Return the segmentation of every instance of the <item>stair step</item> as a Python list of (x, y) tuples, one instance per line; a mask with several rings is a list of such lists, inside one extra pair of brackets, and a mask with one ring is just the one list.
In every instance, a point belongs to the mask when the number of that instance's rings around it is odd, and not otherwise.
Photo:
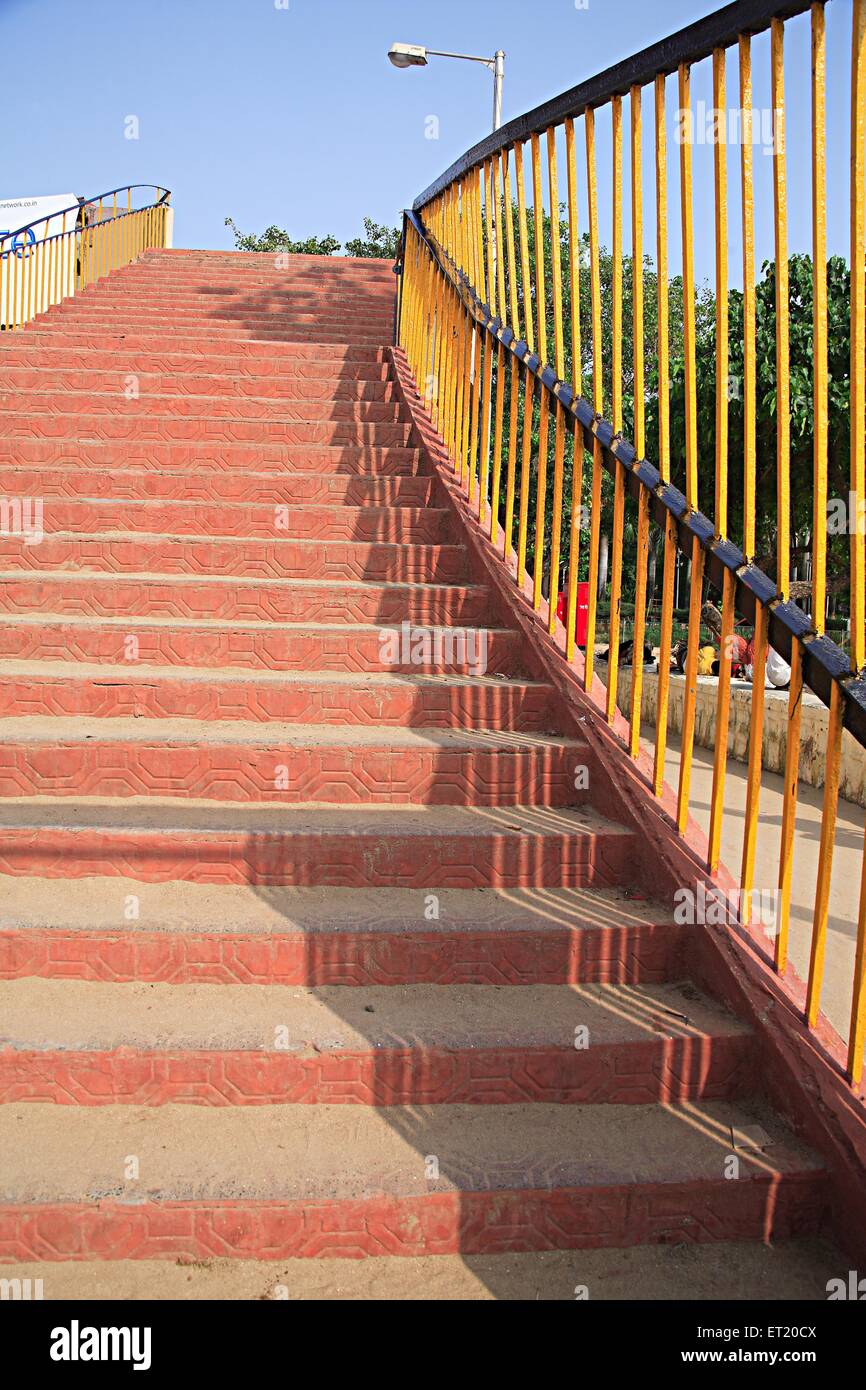
[[(103, 350), (82, 346), (75, 357), (83, 374), (110, 378), (114, 383), (131, 373), (181, 383), (192, 379), (222, 382), (227, 392), (244, 387), (252, 395), (300, 391), (328, 382), (338, 389), (353, 382), (375, 384), (391, 381), (391, 370), (380, 352), (372, 352), (368, 358), (348, 358), (334, 354), (339, 350), (323, 347), (323, 355), (288, 354), (277, 346), (275, 353), (252, 355), (245, 346), (234, 353), (207, 354), (187, 351), (163, 344), (150, 351), (130, 352), (123, 337), (118, 337), (115, 348)], [(35, 348), (29, 328), (25, 334), (4, 335), (0, 340), (0, 381), (6, 381), (16, 373), (39, 380), (51, 376), (80, 380), (79, 371), (71, 369), (68, 353), (43, 333), (44, 343)]]
[[(347, 325), (330, 327), (319, 324), (287, 324), (281, 328), (270, 327), (268, 319), (264, 316), (258, 324), (201, 322), (195, 319), (189, 324), (171, 322), (172, 340), (189, 349), (204, 339), (211, 343), (233, 343), (256, 342), (265, 346), (273, 343), (319, 345), (348, 345), (380, 348), (391, 342), (392, 334), (385, 330), (356, 332)], [(39, 330), (67, 341), (71, 337), (86, 335), (89, 340), (103, 347), (117, 335), (118, 326), (112, 315), (96, 315), (93, 323), (90, 315), (72, 314), (51, 316), (50, 312), (34, 320)], [(152, 316), (143, 316), (141, 321), (129, 323), (127, 337), (148, 332), (152, 327)]]
[(213, 422), (227, 419), (242, 429), (249, 423), (312, 423), (329, 422), (371, 425), (405, 423), (405, 413), (400, 403), (392, 400), (342, 400), (281, 397), (267, 400), (245, 395), (241, 400), (226, 396), (196, 395), (184, 392), (162, 395), (144, 391), (132, 398), (125, 396), (121, 383), (116, 390), (100, 393), (83, 390), (21, 390), (0, 393), (0, 412), (7, 416), (25, 412), (39, 420), (46, 416), (70, 422), (79, 416), (83, 419), (117, 416), (140, 427), (155, 428), (156, 421), (166, 418), (174, 422), (192, 417)]
[(394, 475), (379, 477), (344, 474), (227, 472), (193, 473), (136, 469), (82, 470), (73, 466), (46, 468), (0, 465), (0, 494), (8, 498), (81, 498), (141, 501), (164, 498), (192, 502), (220, 502), (338, 507), (426, 507), (432, 501), (434, 481), (431, 477)]
[(395, 446), (272, 444), (261, 446), (210, 442), (162, 443), (156, 441), (76, 440), (63, 441), (19, 438), (13, 440), (0, 438), (0, 462), (13, 465), (32, 464), (69, 469), (104, 469), (116, 467), (123, 469), (193, 471), (208, 474), (248, 469), (258, 474), (331, 474), (374, 477), (428, 475), (428, 466), (417, 447)]
[(336, 671), (298, 672), (256, 670), (233, 667), (178, 670), (177, 666), (45, 660), (39, 661), (0, 660), (0, 715), (74, 715), (105, 717), (279, 720), (303, 723), (449, 728), (483, 728), (543, 732), (555, 726), (551, 687), (542, 682), (507, 677), (405, 673), (363, 673)]
[(298, 287), (287, 289), (263, 281), (249, 288), (213, 283), (196, 286), (181, 282), (172, 287), (153, 282), (136, 284), (111, 281), (78, 294), (74, 302), (81, 307), (100, 308), (113, 315), (122, 315), (128, 310), (147, 311), (152, 315), (167, 311), (193, 312), (237, 315), (254, 312), (258, 315), (312, 314), (323, 322), (338, 312), (353, 320), (355, 315), (374, 317), (393, 324), (395, 307), (394, 286), (387, 290), (359, 290), (341, 287), (310, 290)]
[(516, 990), (481, 985), (299, 989), (283, 986), (117, 984), (29, 979), (0, 983), (0, 1104), (39, 1101), (89, 1106), (191, 1104), (215, 1105), (340, 1104), (383, 1106), (547, 1103), (628, 1105), (736, 1098), (754, 1088), (754, 1056), (750, 1031), (687, 985), (530, 986)]
[(40, 874), (53, 878), (129, 874), (143, 881), (160, 882), (173, 879), (215, 883), (255, 883), (267, 886), (426, 887), (577, 887), (626, 885), (638, 869), (635, 834), (587, 809), (420, 807), (246, 804), (240, 825), (236, 806), (187, 798), (11, 798), (0, 799), (0, 874)]
[(100, 617), (167, 617), (296, 622), (401, 624), (476, 625), (491, 617), (491, 592), (483, 586), (299, 580), (236, 579), (229, 575), (212, 575), (205, 578), (187, 575), (126, 574), (122, 577), (98, 571), (24, 573), (0, 570), (0, 611), (9, 614), (47, 613)]
[(378, 805), (521, 806), (565, 806), (587, 802), (592, 758), (587, 744), (559, 736), (493, 731), (383, 729), (378, 727), (176, 719), (89, 719), (80, 715), (63, 717), (20, 717), (0, 720), (0, 797), (195, 797), (217, 801)]
[(182, 882), (146, 883), (122, 877), (65, 879), (61, 906), (53, 879), (5, 876), (0, 914), (0, 977), (253, 985), (364, 986), (485, 984), (515, 986), (575, 983), (658, 983), (682, 979), (686, 928), (674, 922), (671, 911), (621, 888), (437, 889), (434, 902), (414, 888), (312, 888), (217, 885)]
[(145, 331), (152, 326), (155, 311), (170, 317), (172, 334), (181, 338), (204, 333), (219, 339), (299, 341), (351, 342), (387, 344), (393, 340), (393, 313), (363, 314), (342, 308), (324, 316), (299, 309), (296, 313), (280, 315), (252, 310), (246, 313), (229, 313), (222, 311), (175, 311), (174, 307), (160, 311), (78, 306), (71, 304), (49, 310), (39, 321), (49, 331), (63, 332), (89, 330), (97, 334), (114, 331), (120, 322), (128, 332)]
[(276, 266), (274, 252), (254, 252), (231, 250), (205, 250), (193, 248), (154, 248), (148, 249), (126, 273), (157, 269), (160, 276), (177, 271), (196, 273), (206, 270), (230, 280), (273, 270), (280, 276), (306, 281), (322, 279), (341, 281), (395, 283), (391, 258), (324, 257), (308, 253), (293, 254)]
[(741, 1241), (644, 1246), (464, 1256), (460, 1254), (408, 1257), (371, 1256), (363, 1260), (234, 1260), (215, 1254), (197, 1261), (142, 1259), (43, 1261), (0, 1266), (0, 1277), (36, 1281), (46, 1301), (248, 1300), (335, 1301), (574, 1301), (577, 1290), (586, 1289), (592, 1301), (648, 1299), (674, 1301), (826, 1301), (830, 1279), (838, 1278), (841, 1255), (824, 1238), (812, 1237), (764, 1243)]
[[(208, 1258), (215, 1253), (238, 1258), (448, 1254), (468, 1255), (511, 1251), (752, 1238), (765, 1240), (816, 1234), (827, 1202), (826, 1175), (816, 1158), (762, 1110), (721, 1101), (672, 1105), (447, 1105), (406, 1108), (329, 1105), (214, 1107), (61, 1106), (25, 1103), (0, 1107), (0, 1142), (5, 1156), (4, 1203), (0, 1210), (0, 1257), (11, 1261), (53, 1258)], [(775, 1141), (763, 1152), (738, 1151), (739, 1181), (725, 1176), (734, 1134), (758, 1122)], [(124, 1156), (136, 1155), (140, 1179), (124, 1178)]]
[(289, 294), (275, 295), (267, 288), (254, 290), (228, 301), (225, 296), (210, 295), (198, 300), (164, 295), (155, 302), (128, 294), (113, 295), (106, 290), (89, 295), (77, 295), (49, 308), (42, 316), (44, 322), (51, 323), (75, 318), (110, 327), (119, 322), (125, 327), (139, 323), (152, 324), (155, 316), (170, 312), (173, 327), (199, 326), (208, 330), (213, 326), (259, 326), (279, 330), (296, 326), (325, 329), (332, 327), (351, 330), (351, 334), (393, 330), (395, 305), (393, 298), (347, 294), (338, 290), (301, 298)]
[(433, 507), (385, 508), (276, 503), (201, 502), (185, 498), (161, 499), (122, 499), (89, 497), (78, 499), (55, 498), (43, 503), (41, 524), (46, 535), (113, 533), (148, 534), (156, 536), (235, 537), (281, 541), (286, 538), (438, 545), (451, 538), (450, 511)]
[(314, 376), (287, 376), (282, 373), (265, 375), (207, 373), (193, 370), (169, 372), (122, 370), (116, 364), (110, 371), (81, 367), (72, 371), (66, 362), (55, 367), (45, 364), (40, 368), (0, 367), (0, 391), (42, 396), (61, 394), (64, 400), (87, 395), (108, 395), (127, 392), (133, 384), (142, 399), (150, 400), (154, 397), (219, 399), (221, 403), (231, 400), (236, 408), (248, 399), (291, 402), (306, 401), (389, 401), (395, 398), (395, 384), (384, 376), (384, 367), (375, 378), (318, 374)]
[(519, 632), (509, 629), (433, 627), (401, 629), (384, 625), (274, 622), (245, 620), (242, 624), (215, 619), (139, 618), (43, 614), (26, 616), (0, 613), (0, 658), (66, 660), (170, 666), (227, 667), (280, 670), (452, 674), (522, 674), (520, 655), (523, 643)]
[(282, 369), (283, 360), (306, 360), (321, 366), (322, 362), (381, 364), (385, 362), (387, 349), (381, 344), (360, 343), (356, 341), (340, 342), (243, 338), (230, 339), (209, 334), (175, 336), (172, 332), (170, 346), (166, 348), (166, 336), (156, 328), (127, 332), (115, 325), (98, 332), (70, 325), (68, 331), (57, 325), (53, 330), (41, 316), (23, 331), (0, 336), (0, 354), (7, 351), (14, 359), (22, 352), (32, 354), (33, 360), (37, 361), (43, 347), (64, 353), (68, 364), (70, 351), (103, 352), (141, 352), (149, 354), (193, 354), (203, 363), (209, 359), (258, 358), (267, 363), (270, 370)]
[(406, 583), (461, 583), (467, 578), (468, 554), (463, 545), (286, 537), (272, 538), (206, 535), (171, 535), (105, 530), (90, 532), (54, 532), (36, 544), (23, 536), (0, 537), (0, 564), (5, 570), (39, 571), (85, 569), (122, 574), (146, 572), (205, 576), (236, 573), (267, 579), (324, 579)]
[(133, 440), (159, 443), (194, 441), (198, 444), (210, 442), (219, 444), (252, 443), (259, 445), (314, 444), (336, 444), (408, 447), (414, 434), (413, 425), (403, 423), (364, 423), (359, 421), (254, 419), (233, 418), (221, 420), (202, 415), (177, 418), (127, 413), (122, 415), (50, 414), (39, 416), (21, 410), (0, 413), (0, 438), (81, 441), (100, 440)]

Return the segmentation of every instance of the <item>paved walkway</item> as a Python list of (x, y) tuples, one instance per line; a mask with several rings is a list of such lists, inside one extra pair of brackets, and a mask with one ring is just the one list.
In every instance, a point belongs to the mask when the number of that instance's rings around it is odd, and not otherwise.
[[(848, 1035), (866, 814), (862, 807), (840, 799), (831, 883), (825, 975), (821, 1008), (845, 1040)], [(823, 791), (800, 783), (798, 799), (792, 891), (789, 956), (795, 970), (803, 979), (807, 977), (819, 852)], [(783, 777), (765, 770), (763, 774), (756, 855), (755, 888), (769, 890), (777, 885), (784, 786)], [(737, 880), (741, 861), (747, 769), (744, 763), (728, 759), (722, 839), (722, 860)], [(706, 833), (709, 827), (713, 766), (713, 750), (694, 748), (691, 814)], [(666, 780), (677, 786), (680, 754), (680, 736), (670, 734), (666, 760)], [(642, 743), (651, 753), (655, 740), (655, 729), (643, 726)]]

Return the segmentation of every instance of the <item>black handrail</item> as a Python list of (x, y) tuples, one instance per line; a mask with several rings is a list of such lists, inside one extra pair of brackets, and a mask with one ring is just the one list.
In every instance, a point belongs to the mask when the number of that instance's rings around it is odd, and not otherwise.
[(788, 18), (811, 9), (812, 0), (736, 0), (726, 6), (516, 118), (472, 147), (415, 199), (413, 209), (419, 211), (456, 180), (503, 149), (541, 133), (571, 117), (581, 116), (587, 108), (603, 105), (616, 95), (626, 95), (632, 86), (646, 86), (658, 75), (674, 73), (681, 64), (692, 64), (710, 56), (715, 48), (729, 48), (743, 34), (753, 34), (768, 29), (773, 18)]

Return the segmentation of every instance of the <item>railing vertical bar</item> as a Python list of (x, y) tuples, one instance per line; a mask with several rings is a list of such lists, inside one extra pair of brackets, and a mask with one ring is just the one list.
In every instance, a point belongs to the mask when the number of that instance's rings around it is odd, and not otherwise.
[(854, 0), (852, 38), (851, 190), (850, 321), (850, 588), (851, 670), (860, 671), (866, 662), (866, 545), (860, 518), (866, 499), (866, 152), (863, 147), (866, 136), (866, 0)]
[[(554, 341), (554, 366), (557, 377), (561, 380), (565, 375), (561, 234), (556, 151), (556, 131), (552, 126), (547, 133), (551, 242), (551, 274), (553, 291)], [(557, 400), (555, 411), (554, 479), (551, 515), (551, 542), (549, 576), (548, 631), (551, 636), (555, 633), (558, 603), (561, 542), (565, 431), (565, 416), (561, 405)]]
[[(612, 341), (611, 350), (612, 372), (611, 392), (613, 429), (616, 436), (622, 433), (622, 316), (623, 312), (622, 145), (622, 98), (616, 95), (612, 100), (612, 205), (613, 220), (612, 243)], [(617, 688), (618, 684), (625, 493), (624, 466), (615, 460), (613, 514), (606, 713), (608, 723), (613, 724), (617, 706)]]
[[(503, 440), (505, 355), (503, 346), (500, 342), (497, 349), (493, 466), (491, 484), (490, 541), (495, 544), (498, 532)], [(493, 224), (496, 252), (496, 275), (497, 313), (504, 320), (507, 314), (506, 299), (506, 259), (503, 236), (500, 182), (500, 160), (495, 157), (492, 161), (491, 179), (494, 207)]]
[(533, 581), (533, 609), (538, 612), (541, 605), (543, 581), (545, 524), (546, 520), (546, 492), (549, 434), (549, 395), (543, 389), (539, 394), (539, 438), (536, 489), (536, 506), (535, 547)]
[(783, 974), (787, 963), (794, 842), (798, 794), (799, 764), (803, 683), (802, 650), (799, 641), (792, 642), (785, 766), (785, 784), (781, 832), (779, 878), (779, 908), (775, 949), (775, 968)]
[[(580, 256), (574, 123), (572, 117), (565, 121), (569, 236), (569, 273), (571, 322), (572, 385), (576, 394), (581, 397), (583, 386), (580, 313)], [(570, 662), (574, 660), (577, 606), (577, 588), (579, 573), (584, 447), (582, 430), (574, 432), (572, 464), (572, 488), (569, 541), (569, 567), (566, 609), (566, 659)]]
[[(533, 132), (531, 143), (535, 268), (536, 326), (539, 354), (543, 364), (547, 361), (546, 293), (544, 241), (544, 216), (539, 135)], [(539, 440), (536, 482), (536, 512), (533, 587), (533, 607), (536, 612), (540, 608), (542, 593), (546, 507), (549, 402), (547, 392), (542, 390), (539, 395)]]
[[(686, 450), (686, 497), (690, 509), (698, 506), (696, 359), (693, 215), (693, 191), (690, 74), (687, 65), (681, 64), (678, 70), (679, 104), (681, 116), (688, 111), (689, 119), (684, 125), (680, 148), (685, 396)], [(692, 543), (690, 574), (689, 619), (683, 697), (683, 707), (677, 811), (677, 824), (680, 831), (684, 831), (688, 822), (697, 690), (697, 659), (699, 646), (704, 552), (696, 537)]]
[(813, 500), (812, 549), (812, 619), (816, 631), (823, 634), (826, 612), (828, 387), (826, 202), (826, 62), (824, 4), (815, 2), (811, 8), (812, 89), (812, 233), (813, 291)]
[(480, 439), (481, 458), (479, 465), (478, 521), (483, 525), (487, 508), (490, 459), (490, 437), (489, 422), (491, 417), (492, 385), (493, 339), (484, 332), (484, 348), (481, 391), (481, 408)]
[[(508, 452), (503, 549), (503, 554), (507, 559), (513, 549), (513, 540), (519, 397), (520, 376), (518, 359), (512, 355), (510, 383)], [(519, 307), (510, 166), (507, 148), (502, 153), (502, 177), (504, 201), (505, 235), (507, 253), (511, 327), (518, 338), (520, 332)]]
[(709, 831), (708, 870), (713, 874), (718, 870), (721, 854), (721, 835), (724, 812), (724, 800), (729, 731), (734, 622), (734, 577), (726, 567), (724, 573), (722, 599), (722, 619), (721, 623), (714, 759)]
[(483, 165), (484, 203), (484, 219), (487, 259), (487, 301), (494, 315), (498, 313), (496, 270), (497, 249), (494, 238), (493, 199), (491, 195), (492, 161), (488, 161)]
[(859, 1086), (862, 1077), (864, 1061), (864, 1044), (866, 1040), (866, 841), (862, 853), (861, 881), (859, 902), (851, 1013), (848, 1045), (847, 1074), (852, 1085)]
[(743, 550), (747, 558), (752, 558), (755, 549), (756, 447), (756, 300), (755, 281), (753, 157), (752, 144), (752, 86), (751, 41), (747, 34), (739, 38), (740, 95), (742, 131), (741, 144), (741, 189), (743, 277), (743, 450), (743, 509), (744, 521)]
[[(643, 457), (645, 449), (644, 313), (643, 234), (642, 128), (641, 87), (632, 86), (630, 93), (631, 139), (632, 225), (632, 322), (634, 443), (638, 458)], [(636, 758), (639, 751), (643, 685), (643, 665), (649, 537), (649, 496), (645, 488), (641, 488), (639, 497), (636, 554), (636, 571), (629, 728), (629, 753)]]
[(826, 761), (819, 856), (806, 997), (805, 1018), (810, 1027), (814, 1027), (818, 1017), (823, 979), (831, 876), (838, 808), (843, 716), (841, 687), (834, 681), (832, 688), (827, 738)]
[(785, 137), (784, 54), (784, 22), (774, 17), (771, 26), (771, 46), (773, 133), (773, 157), (776, 341), (776, 391), (777, 571), (777, 582), (782, 595), (787, 597), (789, 585), (791, 532), (790, 527), (790, 383), (789, 360), (789, 283), (787, 217), (787, 187)]
[(491, 503), (490, 536), (491, 543), (495, 544), (498, 532), (502, 458), (505, 385), (505, 364), (503, 347), (500, 343), (497, 349), (496, 374), (496, 388), (494, 414), (494, 430), (493, 463), (491, 486)]
[(761, 785), (763, 717), (764, 713), (768, 611), (763, 604), (757, 604), (754, 625), (752, 695), (747, 774), (747, 782), (741, 872), (742, 912), (744, 922), (748, 921), (749, 905), (754, 882), (756, 838)]
[(479, 404), (482, 367), (483, 335), (477, 325), (473, 325), (473, 349), (474, 371), (472, 382), (471, 405), (471, 428), (468, 467), (467, 494), (470, 504), (474, 497), (476, 460), (478, 451), (479, 431)]
[[(519, 588), (523, 586), (528, 535), (528, 515), (532, 438), (532, 424), (534, 400), (534, 375), (526, 371), (525, 379), (521, 449), (521, 464), (518, 535), (517, 582)], [(526, 341), (530, 351), (534, 350), (534, 337), (525, 182), (522, 145), (518, 142), (515, 146), (515, 176), (517, 187), (519, 244), (520, 248), (521, 285)]]
[[(666, 83), (664, 74), (658, 74), (654, 83), (655, 112), (656, 231), (657, 281), (658, 435), (658, 466), (662, 481), (668, 481), (670, 464), (670, 392), (667, 215)], [(658, 686), (653, 781), (654, 794), (660, 797), (664, 782), (670, 679), (670, 664), (677, 541), (676, 525), (669, 513), (665, 523), (661, 617), (658, 668)]]
[(545, 280), (544, 229), (544, 214), (539, 136), (534, 133), (531, 138), (531, 161), (532, 169), (535, 275), (536, 322), (538, 351), (543, 364), (547, 361), (546, 287)]
[[(587, 108), (584, 116), (587, 172), (589, 232), (593, 376), (593, 409), (600, 416), (603, 407), (602, 344), (602, 318), (595, 130), (594, 110)], [(584, 678), (584, 688), (591, 691), (594, 669), (594, 651), (596, 627), (601, 511), (602, 457), (600, 442), (594, 437), (590, 525), (589, 583)]]
[(528, 229), (528, 221), (525, 191), (525, 181), (522, 144), (518, 143), (514, 146), (515, 162), (515, 177), (517, 190), (519, 246), (520, 250), (521, 285), (526, 341), (530, 351), (534, 350), (535, 340), (532, 307)]
[[(728, 491), (728, 389), (729, 344), (728, 295), (727, 136), (726, 54), (722, 48), (713, 51), (714, 108), (724, 122), (721, 131), (716, 126), (714, 148), (715, 259), (716, 318), (715, 323), (716, 380), (715, 387), (715, 426), (716, 430), (714, 519), (716, 534), (723, 537), (727, 531)], [(716, 731), (710, 813), (708, 867), (712, 874), (717, 871), (720, 860), (730, 713), (732, 641), (734, 629), (734, 584), (731, 572), (725, 568), (722, 591), (722, 628), (720, 638), (719, 671), (716, 707)]]
[[(789, 284), (787, 218), (787, 181), (785, 137), (784, 50), (784, 21), (773, 19), (771, 29), (775, 252), (777, 472), (777, 582), (781, 593), (787, 597), (790, 574), (790, 412)], [(803, 676), (800, 645), (794, 642), (792, 652), (785, 762), (785, 777), (778, 880), (780, 899), (775, 952), (776, 969), (783, 970), (786, 962), (792, 880), (792, 860), (797, 807)]]

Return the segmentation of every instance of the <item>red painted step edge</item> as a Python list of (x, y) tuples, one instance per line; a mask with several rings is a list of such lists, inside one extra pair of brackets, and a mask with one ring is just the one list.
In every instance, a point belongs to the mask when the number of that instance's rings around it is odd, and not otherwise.
[(318, 1051), (311, 1056), (260, 1050), (142, 1050), (131, 1047), (89, 1051), (3, 1049), (0, 1053), (0, 1104), (28, 1101), (84, 1106), (124, 1104), (151, 1106), (178, 1103), (221, 1107), (282, 1104), (356, 1104), (376, 1107), (445, 1104), (644, 1104), (731, 1099), (750, 1087), (752, 1048), (746, 1033), (596, 1043), (582, 1052), (572, 1046), (468, 1047), (384, 1047), (366, 1051)]
[(640, 926), (521, 931), (351, 932), (322, 935), (302, 932), (262, 935), (150, 932), (136, 931), (119, 934), (32, 929), (0, 931), (0, 979), (34, 976), (117, 982), (325, 985), (475, 984), (518, 985), (574, 983), (660, 983), (681, 977), (685, 928), (671, 923), (647, 923)]
[(259, 1259), (477, 1254), (754, 1239), (766, 1241), (818, 1232), (825, 1206), (823, 1176), (811, 1171), (708, 1182), (634, 1183), (573, 1189), (430, 1193), (426, 1195), (345, 1200), (271, 1202), (234, 1200), (144, 1202), (54, 1203), (0, 1206), (0, 1261), (65, 1260), (254, 1258)]

